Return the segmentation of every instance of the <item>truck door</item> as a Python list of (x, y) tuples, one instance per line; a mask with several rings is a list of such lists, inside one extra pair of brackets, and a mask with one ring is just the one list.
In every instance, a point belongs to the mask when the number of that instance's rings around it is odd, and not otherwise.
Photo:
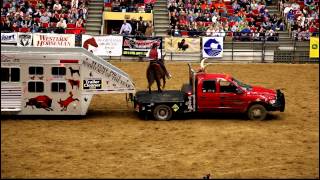
[(221, 103), (221, 111), (226, 112), (240, 112), (243, 108), (244, 102), (243, 97), (244, 99), (243, 94), (241, 94), (237, 93), (237, 86), (231, 82), (227, 80), (223, 79), (219, 79), (218, 83), (218, 87), (219, 95)]
[(220, 102), (218, 93), (217, 92), (216, 84), (216, 80), (203, 80), (205, 81), (200, 81), (198, 85), (198, 94), (197, 98), (198, 110), (199, 112), (210, 111), (212, 112), (217, 110), (220, 106)]

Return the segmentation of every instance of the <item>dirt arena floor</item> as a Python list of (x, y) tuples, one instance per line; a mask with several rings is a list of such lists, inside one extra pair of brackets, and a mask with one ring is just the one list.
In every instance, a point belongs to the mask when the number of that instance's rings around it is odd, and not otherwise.
[[(229, 73), (241, 81), (253, 85), (259, 85), (269, 88), (281, 88), (286, 97), (286, 109), (284, 113), (276, 112), (271, 113), (265, 121), (251, 121), (242, 116), (236, 115), (222, 115), (186, 116), (163, 122), (139, 119), (133, 110), (132, 105), (125, 102), (125, 95), (96, 95), (92, 102), (87, 116), (82, 119), (67, 119), (59, 120), (37, 117), (26, 119), (17, 118), (13, 119), (7, 117), (1, 121), (1, 178), (201, 178), (207, 174), (211, 174), (211, 178), (319, 178), (319, 65), (293, 64), (215, 64), (208, 66), (208, 72)], [(147, 63), (141, 62), (113, 62), (113, 64), (130, 74), (136, 85), (137, 90), (145, 90), (147, 86), (145, 75)], [(167, 66), (174, 77), (167, 82), (167, 89), (180, 89), (181, 84), (188, 81), (188, 72), (187, 63), (175, 62), (168, 62)], [(197, 63), (192, 67), (198, 67)]]

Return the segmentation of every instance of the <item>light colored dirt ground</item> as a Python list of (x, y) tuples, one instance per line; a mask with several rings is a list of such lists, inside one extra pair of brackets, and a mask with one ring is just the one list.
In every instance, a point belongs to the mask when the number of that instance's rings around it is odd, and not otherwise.
[[(125, 95), (97, 95), (93, 100), (87, 117), (81, 120), (46, 120), (41, 118), (12, 120), (8, 119), (1, 121), (1, 178), (130, 178), (201, 178), (208, 173), (212, 174), (211, 178), (319, 178), (319, 65), (265, 64), (216, 64), (208, 67), (208, 72), (222, 72), (229, 73), (244, 82), (254, 85), (259, 85), (269, 88), (280, 88), (285, 92), (287, 105), (284, 113), (274, 112), (266, 121), (250, 121), (243, 118), (228, 115), (215, 117), (201, 116), (182, 118), (166, 122), (146, 121), (138, 118), (132, 109), (132, 104), (125, 104)], [(128, 62), (115, 62), (114, 64), (128, 73), (133, 79), (138, 90), (146, 89), (145, 70), (148, 63)], [(188, 81), (188, 71), (186, 63), (169, 63), (167, 65), (174, 78), (167, 82), (167, 89), (180, 89), (181, 84)]]

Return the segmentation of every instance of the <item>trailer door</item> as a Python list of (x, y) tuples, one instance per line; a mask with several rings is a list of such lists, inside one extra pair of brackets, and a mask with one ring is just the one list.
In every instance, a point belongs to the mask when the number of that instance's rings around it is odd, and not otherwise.
[(1, 111), (21, 111), (22, 97), (22, 86), (20, 74), (20, 67), (18, 66), (3, 66), (5, 67), (1, 67)]

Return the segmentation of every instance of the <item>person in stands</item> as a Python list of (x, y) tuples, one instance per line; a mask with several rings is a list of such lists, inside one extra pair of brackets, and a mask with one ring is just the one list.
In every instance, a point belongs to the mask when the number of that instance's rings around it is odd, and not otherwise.
[(131, 27), (130, 23), (128, 23), (125, 19), (120, 30), (119, 34), (128, 35), (130, 35), (132, 30), (132, 25)]
[(152, 48), (146, 53), (146, 57), (150, 58), (150, 64), (154, 63), (155, 62), (159, 64), (165, 72), (166, 75), (169, 80), (172, 77), (170, 73), (167, 70), (165, 66), (163, 61), (159, 60), (161, 59), (161, 50), (156, 47), (158, 47), (157, 43), (153, 43)]

